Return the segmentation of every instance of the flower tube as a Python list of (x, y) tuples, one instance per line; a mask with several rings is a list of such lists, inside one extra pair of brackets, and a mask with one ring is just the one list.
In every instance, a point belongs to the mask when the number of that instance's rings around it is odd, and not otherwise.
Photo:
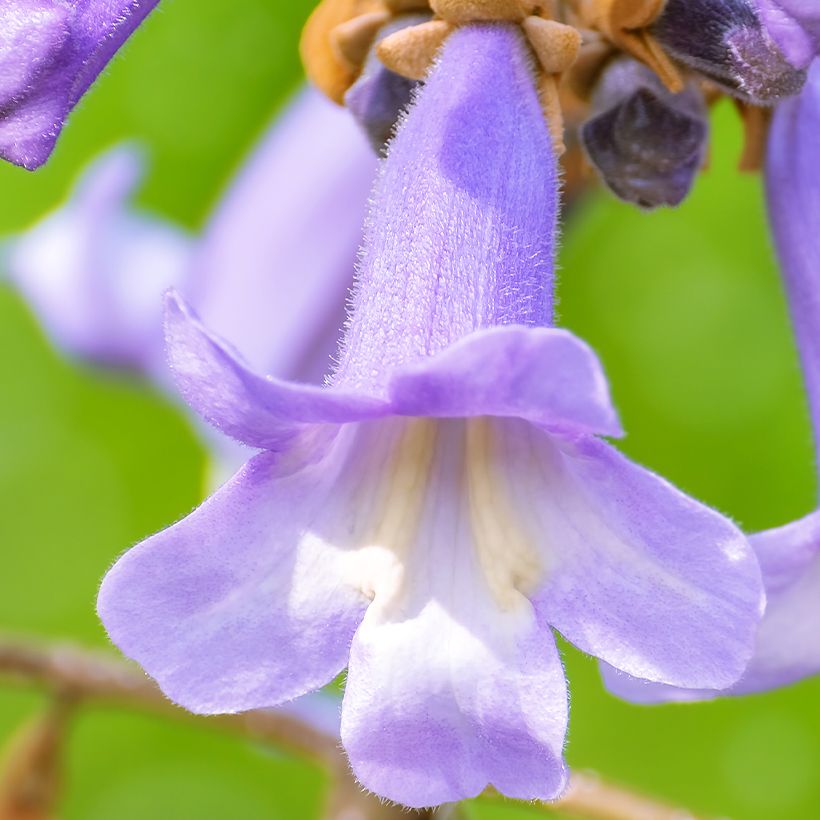
[(156, 679), (169, 697), (196, 713), (232, 712), (277, 704), (324, 685), (348, 666), (340, 732), (354, 772), (366, 789), (414, 808), (475, 796), (489, 784), (510, 797), (553, 799), (565, 788), (566, 682), (551, 629), (627, 673), (678, 685), (724, 688), (740, 677), (749, 659), (763, 601), (759, 569), (746, 540), (732, 523), (626, 459), (600, 438), (621, 433), (601, 368), (589, 347), (552, 323), (558, 175), (553, 146), (536, 92), (530, 53), (516, 25), (468, 24), (453, 32), (391, 145), (374, 190), (347, 333), (328, 387), (319, 388), (256, 376), (171, 295), (166, 319), (170, 362), (186, 400), (220, 430), (263, 451), (190, 516), (125, 553), (104, 579), (97, 608), (112, 640)]

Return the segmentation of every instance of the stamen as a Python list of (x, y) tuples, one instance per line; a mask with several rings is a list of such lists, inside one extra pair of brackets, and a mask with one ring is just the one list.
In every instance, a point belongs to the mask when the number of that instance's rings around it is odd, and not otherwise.
[(543, 575), (543, 568), (537, 551), (533, 546), (507, 496), (508, 491), (500, 471), (499, 458), (493, 448), (493, 428), (491, 419), (482, 418), (467, 420), (466, 465), (469, 505), (474, 543), (478, 558), (491, 592), (500, 608), (509, 610), (523, 603), (527, 594), (533, 591)]
[[(414, 419), (399, 422), (404, 428), (388, 465), (378, 479), (383, 491), (371, 507), (379, 513), (368, 534), (362, 540), (362, 548), (357, 553), (353, 572), (358, 586), (366, 597), (375, 600), (378, 596), (384, 604), (394, 605), (399, 601), (404, 570), (411, 547), (417, 540), (425, 503), (427, 499), (439, 428), (433, 419)], [(373, 485), (367, 482), (368, 489)]]

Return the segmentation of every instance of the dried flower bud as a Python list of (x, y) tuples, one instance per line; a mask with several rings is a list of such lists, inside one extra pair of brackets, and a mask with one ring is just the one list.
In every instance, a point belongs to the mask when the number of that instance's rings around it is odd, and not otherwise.
[(703, 159), (708, 129), (705, 104), (699, 89), (690, 83), (681, 94), (670, 94), (648, 68), (626, 57), (613, 63), (605, 70), (593, 100), (593, 110), (598, 112), (581, 128), (582, 141), (589, 157), (606, 184), (619, 198), (646, 208), (678, 205), (688, 193)]
[[(410, 103), (414, 89), (419, 85), (419, 81), (406, 78), (385, 67), (376, 55), (375, 43), (366, 61), (362, 73), (345, 95), (345, 104), (363, 129), (377, 154), (384, 154), (400, 116)], [(408, 14), (395, 19), (381, 29), (376, 39), (376, 43), (398, 31), (430, 20), (430, 15)]]
[(781, 99), (798, 93), (805, 82), (806, 73), (793, 67), (763, 26), (756, 12), (746, 0), (668, 0), (663, 13), (653, 27), (653, 34), (675, 58), (709, 78), (734, 96), (755, 104), (770, 105)]

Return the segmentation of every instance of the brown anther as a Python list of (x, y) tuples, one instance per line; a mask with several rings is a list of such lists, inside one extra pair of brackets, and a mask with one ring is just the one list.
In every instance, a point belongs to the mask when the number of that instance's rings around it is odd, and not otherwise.
[(683, 90), (685, 84), (680, 71), (648, 29), (662, 13), (667, 0), (577, 0), (576, 6), (583, 23), (598, 30), (614, 44), (648, 66), (672, 93), (678, 93)]
[(456, 25), (460, 25), (472, 22), (507, 21), (519, 22), (524, 19), (535, 4), (524, 0), (430, 0), (430, 5), (433, 11), (441, 18)]
[(750, 105), (737, 101), (735, 102), (740, 114), (744, 130), (744, 146), (738, 167), (741, 172), (759, 172), (764, 165), (768, 140), (768, 133), (771, 120), (771, 109)]
[(565, 151), (564, 136), (564, 121), (559, 92), (559, 79), (558, 75), (541, 72), (538, 81), (538, 87), (539, 99), (549, 130), (552, 139), (554, 152), (557, 157), (562, 156)]
[(423, 80), (435, 58), (437, 53), (454, 28), (450, 23), (443, 20), (433, 20), (395, 32), (379, 42), (376, 48), (377, 55), (385, 66), (396, 73), (413, 80)]
[(334, 43), (332, 33), (338, 26), (364, 14), (381, 11), (385, 8), (380, 0), (323, 0), (309, 18), (303, 31), (300, 46), (300, 54), (308, 77), (326, 96), (340, 104), (348, 87), (352, 84), (359, 72), (359, 67), (352, 67), (348, 60), (339, 58), (338, 43)]
[(391, 18), (390, 12), (384, 10), (371, 12), (354, 18), (335, 27), (330, 33), (331, 46), (338, 59), (349, 67), (353, 71), (358, 71), (365, 61), (379, 31)]
[(563, 73), (574, 63), (579, 53), (581, 45), (581, 35), (575, 28), (552, 20), (547, 20), (539, 17), (531, 16), (523, 20), (522, 27), (533, 49), (544, 72), (554, 75)]

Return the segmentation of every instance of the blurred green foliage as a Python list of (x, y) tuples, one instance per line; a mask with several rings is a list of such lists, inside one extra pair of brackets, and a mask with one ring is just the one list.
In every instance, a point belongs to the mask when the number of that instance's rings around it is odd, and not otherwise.
[[(689, 201), (678, 211), (642, 214), (598, 192), (575, 209), (563, 239), (561, 320), (595, 346), (605, 362), (629, 435), (623, 446), (629, 454), (754, 530), (783, 523), (812, 509), (815, 497), (809, 428), (789, 325), (765, 224), (760, 181), (734, 171), (741, 134), (730, 107), (717, 110), (712, 161)], [(107, 374), (80, 370), (51, 349), (18, 297), (0, 288), (0, 499), (0, 532), (4, 561), (0, 577), (0, 629), (106, 644), (94, 612), (95, 587), (108, 565), (130, 544), (188, 512), (200, 498), (205, 457), (183, 413), (141, 384)], [(19, 230), (57, 203), (82, 165), (101, 149), (122, 138), (138, 138), (149, 147), (154, 167), (141, 203), (196, 228), (232, 170), (301, 77), (295, 44), (311, 0), (165, 0), (72, 116), (52, 161), (37, 174), (0, 166), (0, 234)], [(750, 820), (816, 818), (820, 811), (820, 679), (762, 696), (699, 705), (640, 708), (618, 702), (603, 691), (593, 662), (565, 648), (572, 689), (572, 717), (568, 753), (572, 764), (709, 814)], [(69, 820), (313, 818), (326, 787), (320, 772), (220, 732), (109, 709), (84, 710), (71, 737), (64, 819)], [(7, 738), (40, 704), (40, 694), (0, 688), (0, 738)], [(487, 820), (523, 817), (527, 809), (473, 803), (470, 816)]]

